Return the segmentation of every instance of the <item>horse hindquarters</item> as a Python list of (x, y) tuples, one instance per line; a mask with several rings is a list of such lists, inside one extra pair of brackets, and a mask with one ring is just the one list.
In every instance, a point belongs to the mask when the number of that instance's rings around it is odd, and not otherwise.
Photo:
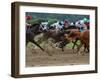
[(87, 48), (88, 52), (89, 52), (89, 30), (85, 30), (87, 31), (82, 32), (80, 36), (80, 40), (82, 45), (84, 45), (84, 50), (85, 52)]
[(85, 36), (84, 39), (84, 44), (86, 45), (86, 49), (87, 49), (89, 53), (89, 30), (87, 30), (85, 31), (83, 36)]

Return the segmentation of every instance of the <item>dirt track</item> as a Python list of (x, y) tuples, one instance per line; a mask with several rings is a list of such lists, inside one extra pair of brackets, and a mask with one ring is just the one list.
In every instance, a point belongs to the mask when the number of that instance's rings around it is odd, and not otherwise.
[(79, 54), (75, 53), (77, 54), (73, 53), (72, 49), (65, 48), (65, 51), (63, 52), (62, 53), (61, 49), (55, 49), (49, 48), (48, 52), (47, 50), (44, 52), (39, 49), (35, 49), (31, 47), (27, 47), (26, 50), (26, 67), (39, 66), (55, 66), (60, 65), (58, 66), (67, 65), (73, 65), (77, 64), (75, 65), (80, 64), (78, 65), (83, 64), (89, 64), (89, 53), (85, 53), (85, 55)]

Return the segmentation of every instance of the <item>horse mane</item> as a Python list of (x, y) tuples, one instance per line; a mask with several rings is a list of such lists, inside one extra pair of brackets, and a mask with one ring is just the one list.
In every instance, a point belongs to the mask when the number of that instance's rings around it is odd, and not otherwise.
[(67, 26), (69, 27), (65, 29), (76, 29), (78, 28), (74, 25), (69, 25), (71, 26)]
[(70, 32), (70, 30), (63, 30), (59, 32), (62, 36), (65, 34), (69, 34)]

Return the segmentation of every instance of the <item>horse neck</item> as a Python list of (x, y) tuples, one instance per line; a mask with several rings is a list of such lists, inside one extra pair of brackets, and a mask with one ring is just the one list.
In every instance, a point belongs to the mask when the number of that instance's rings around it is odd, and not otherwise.
[(69, 37), (77, 36), (75, 37), (80, 38), (81, 34), (81, 32), (77, 31), (73, 32), (72, 31), (69, 35)]
[(81, 32), (77, 32), (78, 39), (79, 38), (80, 38), (82, 33)]
[(38, 25), (34, 26), (33, 26), (30, 28), (32, 32), (36, 35), (40, 33), (38, 31), (40, 26)]
[(54, 39), (55, 40), (57, 36), (58, 32), (57, 34), (56, 31), (52, 30), (47, 30), (44, 34), (45, 37)]

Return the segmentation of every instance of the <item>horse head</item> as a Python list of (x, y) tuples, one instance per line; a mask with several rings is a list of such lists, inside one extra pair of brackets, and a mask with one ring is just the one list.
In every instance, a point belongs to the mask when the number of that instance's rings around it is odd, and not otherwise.
[(38, 34), (42, 33), (43, 31), (43, 30), (40, 24), (38, 23), (34, 24), (33, 24), (30, 29), (31, 29), (31, 31), (37, 35)]

